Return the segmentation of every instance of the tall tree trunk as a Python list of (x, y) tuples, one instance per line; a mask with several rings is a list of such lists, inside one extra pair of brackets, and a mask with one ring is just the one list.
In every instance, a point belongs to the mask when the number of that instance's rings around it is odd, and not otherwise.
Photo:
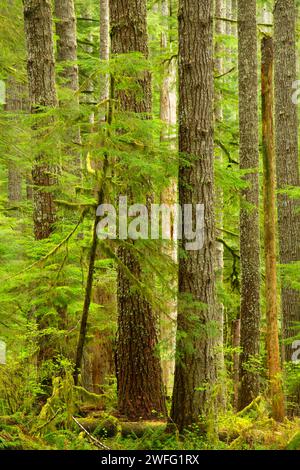
[[(226, 6), (225, 17), (230, 20), (231, 18), (232, 20), (232, 0), (225, 0)], [(225, 24), (225, 32), (227, 35), (231, 35), (232, 31), (232, 24), (230, 21), (226, 21)], [(220, 15), (216, 14), (216, 16), (218, 16)], [(217, 13), (217, 9), (216, 8), (216, 13)], [(220, 16), (224, 16), (222, 15), (221, 15)]]
[[(237, 14), (237, 0), (231, 0), (231, 16), (233, 20), (236, 20)], [(236, 37), (237, 35), (237, 24), (233, 22), (232, 24), (231, 31), (232, 35)]]
[(204, 204), (205, 211), (204, 224), (204, 246), (199, 250), (187, 251), (185, 237), (180, 244), (181, 251), (179, 255), (179, 296), (177, 333), (177, 346), (173, 397), (171, 413), (171, 418), (180, 430), (196, 422), (201, 414), (214, 408), (209, 394), (216, 381), (217, 360), (216, 339), (219, 333), (214, 330), (218, 319), (215, 302), (215, 246), (213, 144), (213, 0), (179, 0), (179, 150), (191, 164), (180, 163), (179, 174), (179, 202), (182, 208), (185, 204)]
[(65, 80), (64, 85), (77, 93), (79, 86), (77, 56), (76, 20), (74, 2), (74, 0), (55, 0), (56, 33), (58, 37), (57, 46), (57, 61), (65, 63), (61, 75)]
[(240, 346), (240, 331), (241, 323), (240, 318), (238, 318), (232, 322), (232, 347), (234, 348), (233, 357), (233, 404), (234, 410), (238, 410), (239, 385), (239, 354), (238, 349)]
[[(63, 100), (64, 107), (69, 106), (71, 115), (73, 106), (78, 111), (79, 103), (79, 72), (77, 62), (77, 32), (75, 11), (74, 0), (55, 0), (56, 33), (58, 37), (57, 46), (57, 61), (63, 65), (60, 77), (62, 80), (62, 85), (73, 92), (69, 100)], [(80, 128), (69, 123), (65, 132), (64, 141), (64, 154), (71, 155), (71, 162), (67, 161), (65, 165), (67, 171), (72, 170), (75, 175), (81, 176), (82, 165), (80, 152), (78, 147), (81, 143)]]
[(258, 142), (258, 111), (257, 88), (258, 84), (257, 59), (256, 0), (239, 0), (238, 5), (238, 26), (239, 106), (240, 152), (240, 169), (249, 171), (245, 178), (249, 186), (242, 193), (240, 215), (240, 243), (241, 265), (241, 336), (240, 381), (239, 408), (241, 409), (248, 405), (259, 393), (259, 375), (255, 367), (255, 361), (259, 356), (260, 320), (260, 268), (259, 223), (258, 207), (259, 201), (258, 167), (259, 163)]
[[(87, 389), (96, 393), (103, 393), (103, 388), (108, 378), (114, 374), (114, 333), (110, 325), (115, 318), (116, 308), (116, 300), (115, 295), (110, 292), (108, 286), (104, 286), (98, 283), (94, 286), (93, 293), (93, 301), (98, 304), (104, 307), (103, 310), (107, 319), (102, 322), (100, 329), (96, 331), (92, 339), (86, 346), (84, 350), (83, 360), (82, 375), (83, 384)], [(105, 61), (109, 61), (109, 0), (100, 0), (100, 60)], [(100, 120), (104, 121), (108, 118), (109, 78), (109, 74), (101, 74), (100, 79), (100, 103), (103, 103), (100, 112)], [(101, 249), (99, 249), (97, 254), (101, 259)], [(105, 322), (109, 325), (104, 328)], [(104, 277), (107, 274), (103, 272)], [(97, 163), (93, 162), (96, 167)]]
[[(79, 381), (79, 377), (83, 360), (84, 346), (85, 346), (87, 331), (90, 305), (92, 300), (93, 286), (95, 266), (98, 242), (97, 230), (97, 226), (100, 221), (101, 217), (96, 214), (93, 226), (92, 238), (89, 256), (85, 293), (78, 340), (76, 350), (75, 365), (73, 377), (75, 385), (77, 385)], [(105, 185), (107, 173), (107, 159), (105, 158), (103, 166), (103, 177), (99, 184), (99, 188), (97, 190), (97, 207), (104, 203)]]
[[(161, 141), (168, 141), (171, 149), (175, 149), (175, 133), (174, 129), (177, 121), (177, 106), (176, 83), (177, 70), (176, 63), (174, 60), (164, 62), (163, 76), (160, 91), (160, 119), (165, 125), (161, 132)], [(166, 311), (162, 311), (160, 319), (160, 340), (163, 346), (162, 361), (162, 369), (164, 386), (168, 396), (172, 394), (173, 382), (175, 362), (176, 330), (177, 307), (175, 299), (171, 298), (168, 302)], [(161, 50), (165, 55), (167, 52), (171, 55), (170, 33), (169, 22), (171, 12), (168, 0), (161, 0), (162, 27), (161, 40)], [(169, 186), (162, 191), (161, 198), (161, 204), (175, 204), (177, 200), (177, 185), (176, 181), (172, 180)], [(177, 263), (177, 247), (175, 242), (166, 247), (166, 252), (175, 263)]]
[[(119, 412), (132, 419), (153, 417), (153, 411), (162, 414), (166, 413), (162, 382), (160, 360), (157, 353), (157, 342), (156, 319), (152, 307), (142, 293), (135, 288), (125, 271), (119, 266), (118, 273), (118, 332), (116, 350), (116, 356), (118, 391), (118, 404)], [(140, 52), (148, 58), (148, 44), (146, 19), (147, 11), (146, 0), (110, 0), (111, 38), (112, 53), (116, 54), (134, 52)], [(119, 101), (121, 112), (150, 113), (152, 105), (151, 88), (151, 76), (149, 72), (145, 72), (139, 81), (144, 96), (139, 97), (133, 92), (119, 92), (117, 97)], [(132, 250), (126, 247), (119, 247), (118, 256), (127, 269), (137, 278), (141, 278), (141, 268)]]
[(276, 248), (276, 191), (274, 138), (273, 123), (273, 41), (271, 37), (265, 37), (262, 41), (261, 49), (262, 55), (262, 73), (261, 77), (262, 89), (262, 126), (264, 173), (264, 228), (266, 283), (266, 309), (267, 331), (267, 344), (268, 366), (270, 392), (272, 403), (272, 415), (275, 420), (282, 421), (284, 417), (284, 398), (283, 393), (280, 360), (278, 329), (277, 296)]
[[(100, 0), (100, 59), (104, 61), (109, 60), (109, 45), (110, 47), (109, 38), (109, 0)], [(100, 91), (100, 101), (102, 102), (109, 99), (109, 76), (110, 75), (106, 74), (101, 76)]]
[[(218, 348), (218, 352), (219, 358), (218, 365), (220, 373), (220, 378), (222, 378), (221, 390), (219, 395), (221, 407), (225, 410), (225, 404), (226, 398), (224, 377), (225, 375), (224, 346), (224, 305), (220, 302), (218, 306), (220, 313), (220, 334)], [(223, 60), (224, 48), (220, 43), (220, 38), (216, 38), (224, 33), (224, 22), (220, 20), (216, 20), (215, 25), (215, 33), (216, 37), (215, 48), (215, 72), (218, 77), (222, 75), (224, 67)], [(220, 284), (223, 282), (224, 256), (224, 245), (217, 241), (216, 248), (217, 280)], [(216, 190), (216, 222), (220, 230), (223, 228), (223, 191), (221, 187), (217, 187)], [(215, 120), (216, 126), (220, 125), (223, 121), (222, 92), (217, 89), (215, 91)], [(215, 0), (215, 16), (218, 18), (223, 18), (225, 14), (225, 7), (224, 0)], [(220, 161), (222, 161), (222, 152), (215, 157)], [(220, 237), (220, 232), (217, 236)]]
[[(92, 19), (92, 0), (87, 0), (81, 4), (80, 14), (85, 18), (89, 27), (86, 35), (84, 39), (85, 42), (82, 48), (84, 51), (86, 56), (92, 56), (94, 48), (93, 41), (93, 36), (91, 27), (90, 26), (94, 23), (91, 23)], [(95, 86), (94, 81), (94, 77), (89, 76), (87, 71), (86, 71), (80, 75), (81, 93), (83, 97), (82, 101), (88, 105), (95, 105), (94, 90)], [(94, 111), (91, 112), (89, 119), (91, 126), (91, 130), (93, 130), (94, 120), (95, 120)]]
[[(28, 57), (27, 62), (30, 104), (32, 113), (38, 112), (40, 107), (56, 107), (57, 101), (55, 86), (55, 69), (52, 32), (52, 21), (51, 2), (48, 0), (23, 0), (24, 6), (24, 13), (26, 44)], [(42, 239), (47, 238), (52, 232), (55, 219), (55, 208), (53, 192), (53, 187), (56, 182), (55, 168), (52, 155), (46, 155), (44, 151), (37, 155), (32, 172), (32, 176), (34, 188), (34, 209), (33, 218), (35, 239)]]
[[(292, 96), (294, 92), (293, 84), (296, 79), (296, 9), (295, 0), (276, 0), (274, 10), (274, 69), (275, 91), (275, 125), (276, 134), (275, 138), (276, 156), (277, 188), (281, 190), (289, 186), (299, 187), (298, 138), (298, 130), (297, 107), (292, 101)], [(286, 194), (278, 194), (278, 224), (279, 232), (280, 264), (285, 265), (294, 262), (300, 261), (300, 223), (299, 200), (290, 199)], [(283, 325), (283, 339), (287, 340), (297, 335), (296, 323), (300, 321), (300, 292), (283, 283), (281, 289), (281, 302)], [(290, 413), (300, 415), (300, 383), (292, 396), (288, 398), (291, 403)], [(293, 351), (291, 342), (285, 342), (283, 350), (284, 360), (292, 366), (291, 360)]]
[[(7, 82), (6, 87), (5, 110), (9, 113), (14, 114), (22, 111), (23, 107), (24, 99), (24, 88), (21, 84), (17, 83), (15, 79), (11, 77)], [(22, 172), (19, 163), (14, 160), (10, 160), (8, 166), (8, 199), (10, 203), (20, 202), (22, 198)], [(17, 119), (17, 117), (13, 115), (13, 119)]]

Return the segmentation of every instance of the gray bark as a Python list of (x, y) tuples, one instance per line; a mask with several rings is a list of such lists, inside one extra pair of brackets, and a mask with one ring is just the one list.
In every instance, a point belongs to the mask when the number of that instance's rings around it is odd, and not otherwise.
[(260, 266), (259, 223), (258, 207), (259, 203), (258, 168), (259, 163), (258, 140), (258, 110), (257, 89), (258, 85), (257, 58), (256, 0), (239, 0), (238, 5), (238, 26), (239, 106), (240, 158), (240, 169), (245, 170), (251, 170), (245, 178), (249, 185), (247, 189), (243, 190), (241, 198), (240, 221), (241, 288), (241, 303), (240, 307), (241, 325), (241, 347), (242, 351), (240, 359), (240, 379), (239, 408), (241, 409), (248, 405), (259, 393), (259, 375), (252, 361), (259, 358), (260, 319)]
[[(292, 96), (294, 92), (293, 84), (296, 79), (296, 9), (294, 0), (276, 0), (274, 10), (274, 71), (275, 93), (275, 137), (276, 159), (277, 189), (281, 190), (289, 186), (299, 187), (298, 138), (298, 129), (297, 106), (292, 101)], [(293, 200), (284, 194), (278, 194), (278, 221), (280, 256), (280, 263), (286, 265), (300, 260), (300, 225), (299, 200)], [(295, 322), (300, 322), (300, 292), (282, 283), (281, 293), (282, 325), (282, 334), (284, 341), (298, 334)], [(289, 413), (300, 414), (300, 384), (290, 399), (292, 403)], [(285, 361), (290, 362), (292, 358), (292, 344), (284, 343), (283, 356)]]
[(77, 92), (79, 87), (77, 57), (76, 19), (75, 13), (74, 0), (55, 0), (56, 33), (58, 37), (57, 46), (57, 61), (65, 63), (61, 76), (65, 79), (64, 85), (69, 88)]
[[(20, 112), (24, 109), (25, 103), (25, 92), (24, 85), (17, 83), (15, 79), (11, 77), (7, 80), (6, 87), (5, 110), (13, 115), (11, 119), (17, 119), (19, 118), (15, 115)], [(21, 167), (14, 154), (14, 159), (11, 159), (8, 164), (8, 199), (10, 203), (20, 202), (22, 198), (22, 172)]]
[(184, 204), (204, 204), (205, 209), (204, 226), (204, 245), (201, 250), (185, 251), (186, 238), (180, 243), (179, 264), (179, 290), (177, 346), (173, 397), (171, 413), (171, 418), (177, 425), (180, 430), (196, 422), (201, 414), (211, 413), (214, 408), (209, 396), (216, 381), (217, 367), (216, 339), (219, 333), (216, 328), (220, 313), (216, 311), (215, 292), (215, 226), (214, 203), (213, 136), (213, 1), (201, 0), (180, 0), (179, 6), (179, 150), (191, 164), (180, 164), (179, 173), (179, 202), (182, 208)]
[[(30, 104), (32, 113), (40, 112), (40, 107), (55, 107), (57, 104), (57, 99), (55, 85), (55, 67), (53, 47), (51, 2), (48, 0), (24, 0), (24, 16), (27, 54), (27, 64)], [(53, 156), (39, 153), (36, 157), (36, 161), (32, 171), (32, 176), (34, 188), (33, 196), (34, 202), (34, 214), (33, 214), (35, 238), (40, 239), (47, 238), (52, 231), (55, 218), (55, 208), (53, 192), (51, 189), (56, 183), (55, 167), (52, 163)]]

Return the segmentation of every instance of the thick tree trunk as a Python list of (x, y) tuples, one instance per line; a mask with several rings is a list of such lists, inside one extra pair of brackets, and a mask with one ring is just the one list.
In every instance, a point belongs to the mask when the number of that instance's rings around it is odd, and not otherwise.
[[(53, 48), (51, 2), (48, 0), (24, 0), (24, 15), (27, 53), (28, 57), (27, 62), (29, 89), (29, 96), (32, 114), (38, 112), (40, 107), (56, 107), (57, 101), (55, 86), (55, 68)], [(56, 182), (55, 165), (53, 165), (53, 155), (47, 155), (43, 152), (38, 154), (32, 172), (32, 176), (34, 188), (34, 212), (33, 216), (34, 224), (34, 233), (36, 239), (42, 239), (46, 238), (51, 234), (55, 217), (55, 208), (53, 192), (53, 187)]]
[[(296, 79), (296, 9), (294, 0), (276, 0), (274, 10), (274, 67), (275, 89), (275, 115), (276, 135), (275, 139), (276, 155), (277, 188), (281, 190), (289, 186), (299, 186), (298, 139), (298, 130), (297, 107), (292, 101), (292, 96), (294, 92), (293, 84)], [(286, 265), (300, 260), (300, 223), (299, 200), (293, 200), (284, 194), (278, 194), (278, 223), (279, 233), (280, 263)], [(300, 321), (300, 292), (293, 289), (283, 283), (281, 290), (281, 302), (283, 326), (283, 339), (286, 340), (297, 335), (296, 323)], [(293, 395), (288, 397), (291, 404), (289, 413), (300, 415), (300, 384)], [(291, 342), (285, 342), (283, 350), (283, 357), (286, 362), (291, 364), (293, 350)]]
[(265, 244), (266, 294), (267, 345), (268, 365), (269, 383), (272, 406), (272, 415), (275, 420), (282, 421), (284, 417), (284, 398), (283, 393), (280, 360), (278, 329), (277, 296), (276, 246), (276, 178), (273, 121), (273, 41), (271, 37), (265, 37), (262, 41), (261, 51), (262, 53), (262, 72), (261, 76), (262, 90), (262, 126), (264, 173), (264, 240)]
[(245, 178), (249, 186), (242, 192), (240, 216), (240, 243), (241, 265), (241, 347), (242, 351), (240, 359), (240, 381), (239, 408), (241, 409), (248, 405), (259, 393), (259, 375), (255, 367), (255, 361), (259, 356), (260, 320), (260, 278), (259, 217), (258, 213), (259, 195), (258, 172), (259, 157), (258, 148), (258, 112), (257, 89), (258, 84), (257, 65), (257, 47), (256, 0), (239, 0), (238, 5), (238, 38), (239, 44), (238, 49), (239, 57), (238, 61), (239, 69), (239, 116), (240, 138), (240, 169), (245, 170), (250, 170)]
[(216, 325), (221, 315), (217, 316), (215, 300), (215, 246), (213, 144), (213, 1), (201, 0), (180, 0), (179, 7), (179, 150), (184, 155), (184, 159), (190, 161), (190, 165), (180, 163), (179, 174), (179, 202), (182, 208), (184, 204), (204, 204), (205, 211), (204, 222), (204, 246), (199, 250), (187, 251), (185, 245), (187, 240), (183, 237), (179, 259), (179, 295), (177, 337), (177, 356), (171, 417), (180, 430), (196, 422), (201, 414), (215, 409), (209, 394), (216, 381), (217, 361), (216, 345), (219, 332), (216, 332)]
[[(151, 306), (140, 291), (136, 290), (125, 271), (119, 266), (118, 273), (118, 332), (116, 350), (116, 357), (118, 392), (118, 404), (119, 412), (131, 419), (153, 417), (153, 411), (162, 414), (166, 413), (162, 382), (160, 361), (157, 352), (157, 342), (156, 319)], [(138, 51), (148, 57), (148, 46), (146, 17), (147, 13), (146, 0), (110, 0), (111, 38), (112, 52), (116, 54)], [(149, 72), (145, 72), (138, 80), (144, 95), (139, 97), (133, 92), (129, 93), (119, 92), (117, 97), (122, 112), (150, 113), (152, 105), (151, 90), (151, 77)], [(118, 256), (127, 269), (137, 278), (141, 278), (141, 268), (132, 250), (121, 246), (118, 251)]]

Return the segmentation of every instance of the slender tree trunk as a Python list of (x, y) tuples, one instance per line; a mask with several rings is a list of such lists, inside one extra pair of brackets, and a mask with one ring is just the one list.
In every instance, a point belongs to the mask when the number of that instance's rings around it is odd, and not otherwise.
[[(240, 356), (239, 352), (240, 342), (240, 333), (241, 327), (240, 314), (239, 310), (236, 315), (237, 318), (231, 322), (230, 328), (231, 338), (231, 345), (234, 350), (232, 358), (233, 363), (232, 366), (233, 394), (233, 406), (236, 411), (238, 408), (239, 384), (239, 378)], [(228, 29), (228, 34), (236, 38), (237, 38), (237, 0), (229, 0), (230, 5), (227, 4), (227, 18), (234, 20), (230, 25), (230, 32)], [(232, 66), (237, 66), (237, 60), (235, 56), (236, 52), (235, 48), (230, 51), (231, 62)], [(236, 115), (235, 109), (233, 111), (234, 115)]]
[[(165, 62), (164, 66), (162, 83), (160, 90), (160, 119), (165, 125), (161, 133), (161, 141), (169, 141), (170, 149), (174, 149), (175, 145), (174, 141), (175, 139), (174, 130), (177, 120), (177, 106), (176, 83), (177, 69), (175, 59)], [(163, 346), (162, 361), (162, 369), (164, 386), (168, 396), (172, 394), (173, 382), (175, 362), (176, 330), (177, 307), (176, 300), (172, 298), (167, 305), (167, 312), (162, 312), (160, 320), (160, 340)], [(170, 55), (172, 54), (170, 40), (170, 29), (168, 24), (170, 16), (169, 0), (162, 0), (161, 5), (161, 12), (163, 21), (161, 37), (161, 50), (164, 54), (168, 51)], [(177, 200), (177, 182), (172, 180), (170, 184), (161, 194), (161, 204), (175, 204)], [(166, 247), (166, 253), (170, 256), (174, 263), (177, 263), (177, 248), (176, 243)]]
[(261, 77), (262, 89), (262, 127), (263, 149), (264, 171), (264, 231), (266, 278), (265, 282), (266, 286), (266, 305), (268, 369), (270, 385), (270, 392), (272, 403), (272, 414), (274, 419), (278, 421), (282, 421), (284, 417), (284, 398), (283, 393), (280, 360), (278, 329), (277, 296), (276, 248), (276, 177), (273, 122), (273, 41), (271, 37), (265, 37), (262, 41), (261, 51), (262, 53), (262, 73)]
[(79, 86), (77, 56), (76, 19), (75, 13), (74, 0), (55, 0), (56, 33), (58, 37), (57, 46), (57, 61), (65, 63), (61, 75), (65, 80), (64, 85), (77, 93)]
[[(100, 59), (104, 61), (109, 60), (109, 50), (110, 46), (109, 39), (109, 0), (100, 0)], [(110, 75), (106, 74), (101, 76), (100, 91), (100, 102), (108, 100), (109, 96), (109, 76)]]
[(180, 430), (196, 422), (202, 414), (214, 409), (210, 394), (216, 382), (217, 364), (216, 340), (219, 334), (215, 327), (219, 318), (216, 311), (215, 298), (215, 246), (213, 144), (213, 1), (201, 0), (180, 0), (179, 6), (179, 151), (184, 155), (184, 159), (190, 161), (190, 165), (180, 163), (179, 174), (179, 202), (182, 208), (185, 204), (204, 204), (204, 245), (200, 250), (188, 251), (186, 247), (186, 240), (183, 236), (179, 258), (179, 296), (177, 333), (177, 344), (174, 386), (171, 417)]
[[(226, 5), (226, 9), (225, 14), (224, 16), (228, 19), (232, 19), (232, 0), (225, 0)], [(232, 31), (232, 24), (230, 21), (226, 21), (228, 22), (225, 22), (225, 32), (227, 35), (231, 35)], [(216, 14), (216, 16), (220, 16), (217, 14)], [(217, 10), (215, 11), (217, 12)]]
[[(118, 392), (118, 411), (131, 419), (153, 417), (153, 411), (162, 414), (166, 413), (162, 381), (160, 361), (157, 352), (157, 340), (156, 319), (152, 307), (140, 291), (136, 290), (125, 271), (119, 266), (118, 273), (118, 332), (116, 350), (116, 357)], [(148, 43), (146, 17), (147, 13), (146, 0), (110, 0), (111, 38), (112, 52), (116, 54), (134, 52), (140, 52), (148, 58)], [(151, 74), (147, 71), (138, 79), (144, 96), (138, 97), (135, 92), (119, 92), (117, 97), (122, 112), (146, 113), (150, 114), (152, 105), (151, 88)], [(119, 247), (118, 256), (122, 262), (136, 278), (140, 279), (142, 275), (141, 268), (132, 250), (126, 247)]]
[[(219, 395), (221, 407), (225, 410), (226, 397), (224, 375), (225, 377), (224, 344), (224, 305), (220, 302), (218, 306), (220, 313), (220, 335), (218, 347), (218, 352), (219, 358), (218, 365), (220, 374), (218, 375), (222, 379), (221, 388)], [(217, 241), (216, 248), (217, 280), (220, 284), (223, 282), (224, 258), (224, 245)], [(223, 191), (221, 187), (217, 187), (216, 190), (216, 219), (217, 225), (221, 230), (223, 226)], [(224, 48), (216, 38), (215, 47), (215, 72), (217, 76), (221, 76), (223, 72), (223, 62)], [(217, 89), (215, 91), (215, 120), (216, 126), (220, 125), (223, 121), (222, 92)], [(223, 18), (225, 14), (225, 9), (224, 0), (215, 0), (215, 16), (218, 18)], [(224, 34), (224, 22), (220, 20), (216, 20), (215, 25), (215, 31), (216, 37)], [(215, 157), (222, 162), (222, 152)], [(218, 233), (218, 237), (220, 237), (220, 233)]]
[(235, 349), (233, 355), (233, 393), (233, 404), (234, 410), (238, 409), (239, 386), (239, 362), (240, 364), (239, 357), (239, 353), (236, 349), (240, 347), (240, 329), (241, 323), (240, 318), (238, 318), (232, 322), (232, 347)]
[[(110, 325), (115, 317), (116, 309), (116, 299), (114, 294), (109, 291), (109, 286), (103, 286), (103, 283), (99, 283), (94, 286), (93, 293), (93, 299), (94, 303), (101, 305), (106, 315), (107, 321), (103, 321), (100, 329), (96, 331), (92, 339), (85, 347), (83, 356), (82, 379), (84, 385), (87, 389), (96, 393), (103, 393), (103, 387), (108, 377), (113, 375), (114, 371), (114, 333)], [(100, 0), (100, 60), (105, 61), (109, 61), (109, 0)], [(100, 103), (103, 103), (100, 112), (100, 120), (105, 121), (108, 117), (109, 81), (109, 74), (101, 74), (100, 79)], [(101, 258), (101, 250), (96, 254)], [(104, 328), (106, 322), (109, 326)], [(94, 166), (99, 167), (94, 161)], [(107, 274), (103, 272), (104, 277)]]
[[(79, 101), (79, 72), (77, 62), (77, 32), (75, 11), (74, 0), (55, 0), (56, 33), (58, 38), (57, 45), (57, 61), (62, 64), (62, 70), (60, 74), (60, 78), (63, 86), (72, 92), (69, 100), (62, 100), (63, 107), (69, 107), (70, 117), (70, 122), (73, 107), (78, 113)], [(71, 161), (68, 161), (64, 164), (68, 171), (72, 170), (75, 175), (81, 176), (82, 170), (82, 166), (80, 150), (81, 138), (79, 126), (72, 125), (69, 121), (64, 137), (64, 155), (71, 155)]]
[[(98, 242), (97, 231), (97, 226), (101, 218), (97, 214), (94, 220), (92, 237), (92, 241), (90, 249), (89, 263), (86, 284), (85, 292), (82, 315), (81, 318), (79, 335), (76, 349), (76, 353), (74, 375), (74, 382), (76, 386), (79, 381), (79, 376), (81, 369), (83, 359), (83, 355), (86, 338), (88, 322), (89, 310), (92, 299), (92, 294), (94, 275), (95, 263), (96, 259)], [(107, 159), (105, 159), (103, 169), (103, 177), (97, 192), (97, 207), (104, 203), (105, 185), (107, 166)]]
[(116, 296), (111, 287), (112, 282), (107, 275), (107, 281), (103, 281), (102, 275), (95, 283), (93, 290), (93, 302), (101, 306), (101, 316), (97, 323), (92, 325), (93, 335), (92, 339), (85, 345), (83, 357), (82, 374), (82, 384), (88, 390), (95, 393), (105, 393), (105, 385), (115, 372), (114, 349), (114, 331), (110, 324), (116, 319)]
[[(277, 178), (277, 188), (281, 190), (289, 186), (299, 187), (298, 138), (298, 129), (297, 106), (292, 101), (292, 96), (294, 92), (293, 85), (296, 78), (296, 9), (294, 0), (276, 0), (274, 8), (274, 67), (275, 89), (275, 125), (276, 134), (275, 138)], [(294, 262), (300, 261), (300, 223), (299, 200), (293, 200), (285, 194), (278, 194), (278, 224), (279, 232), (280, 264), (285, 265)], [(287, 340), (297, 335), (296, 323), (300, 321), (300, 292), (287, 285), (282, 280), (281, 295), (281, 303), (283, 326), (283, 339)], [(295, 390), (293, 396), (288, 397), (291, 404), (289, 412), (296, 415), (300, 415), (300, 383)], [(283, 357), (285, 361), (291, 365), (293, 350), (291, 342), (284, 342)]]
[[(48, 0), (23, 0), (24, 6), (24, 12), (25, 30), (27, 53), (27, 64), (31, 112), (35, 113), (39, 111), (41, 107), (56, 107), (57, 101), (55, 86), (55, 68), (53, 48), (51, 2)], [(32, 176), (34, 188), (34, 211), (33, 215), (35, 239), (42, 239), (47, 238), (52, 232), (55, 219), (55, 208), (53, 192), (53, 188), (56, 182), (55, 166), (53, 163), (53, 155), (48, 155), (44, 152), (37, 155), (32, 172)]]
[[(86, 72), (80, 75), (81, 93), (83, 97), (82, 101), (88, 105), (94, 105), (95, 102), (94, 91), (95, 86), (93, 77), (89, 76)], [(86, 0), (81, 6), (81, 13), (82, 17), (86, 19), (89, 26), (93, 24), (90, 20), (92, 20), (92, 4), (91, 0)], [(86, 43), (82, 47), (84, 51), (87, 56), (92, 56), (94, 47), (93, 42), (93, 37), (91, 28), (89, 28), (88, 33), (84, 39)], [(94, 122), (95, 118), (93, 110), (89, 116), (89, 120), (91, 125), (91, 129), (93, 129)]]
[(260, 288), (259, 223), (258, 207), (259, 201), (258, 166), (259, 162), (258, 145), (258, 112), (257, 89), (258, 84), (257, 67), (257, 47), (256, 0), (239, 0), (238, 5), (238, 49), (239, 57), (238, 61), (239, 69), (239, 116), (240, 138), (240, 169), (250, 171), (245, 178), (249, 186), (242, 192), (240, 216), (240, 243), (241, 265), (241, 336), (240, 381), (239, 408), (241, 409), (248, 405), (259, 393), (259, 374), (255, 367), (255, 362), (259, 357), (260, 319)]
[[(16, 113), (21, 112), (23, 108), (24, 98), (22, 95), (24, 94), (24, 86), (16, 82), (15, 78), (9, 78), (6, 85), (6, 89), (5, 110), (9, 113), (15, 114)], [(14, 160), (10, 160), (8, 166), (8, 198), (9, 202), (13, 204), (21, 201), (22, 197), (22, 172), (19, 163)], [(13, 115), (13, 119), (17, 119), (17, 117)]]
[[(237, 0), (231, 0), (231, 16), (233, 20), (236, 20), (237, 16)], [(232, 23), (231, 30), (232, 35), (236, 37), (237, 35), (237, 25), (236, 23)]]

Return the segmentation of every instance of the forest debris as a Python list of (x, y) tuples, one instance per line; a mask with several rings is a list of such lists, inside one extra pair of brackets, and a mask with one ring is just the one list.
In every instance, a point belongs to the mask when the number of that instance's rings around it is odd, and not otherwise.
[(101, 423), (102, 417), (85, 417), (83, 418), (77, 418), (78, 422), (86, 429), (91, 433), (93, 433), (99, 425)]
[(102, 450), (111, 450), (107, 446), (98, 440), (88, 432), (80, 422), (73, 416), (72, 417), (72, 418), (77, 425), (85, 432), (94, 445)]
[(245, 415), (250, 411), (254, 410), (256, 411), (258, 410), (258, 406), (261, 401), (262, 401), (262, 397), (260, 396), (258, 396), (247, 406), (239, 412), (238, 411), (237, 416), (241, 417)]
[(52, 382), (53, 388), (52, 395), (47, 400), (40, 413), (39, 418), (40, 425), (33, 431), (35, 433), (51, 426), (52, 430), (55, 430), (55, 425), (54, 420), (60, 412), (64, 413), (64, 420), (66, 425), (70, 425), (72, 416), (75, 410), (73, 388), (73, 379), (71, 373), (66, 373), (66, 377), (54, 377)]

